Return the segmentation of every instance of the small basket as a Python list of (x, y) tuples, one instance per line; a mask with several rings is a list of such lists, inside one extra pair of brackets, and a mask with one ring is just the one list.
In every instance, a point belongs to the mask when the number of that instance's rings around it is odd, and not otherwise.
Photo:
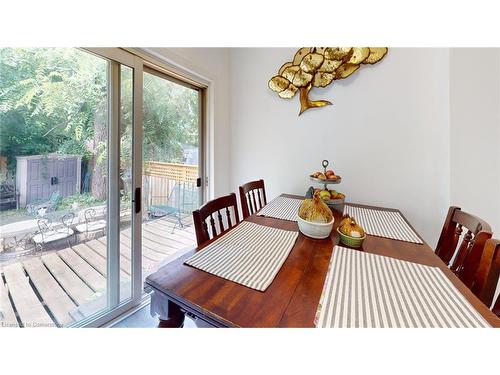
[(355, 248), (359, 248), (362, 244), (365, 238), (366, 238), (366, 234), (362, 237), (352, 237), (347, 235), (343, 233), (337, 227), (337, 231), (338, 233), (340, 238), (340, 242), (348, 246)]

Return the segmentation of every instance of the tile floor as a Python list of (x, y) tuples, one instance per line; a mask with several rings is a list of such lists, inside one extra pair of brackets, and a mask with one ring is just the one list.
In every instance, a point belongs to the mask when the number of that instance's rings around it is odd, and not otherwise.
[[(151, 317), (150, 312), (150, 307), (151, 306), (147, 305), (128, 317), (113, 326), (112, 328), (156, 328), (159, 319)], [(197, 328), (193, 320), (187, 317), (185, 318), (184, 328)]]

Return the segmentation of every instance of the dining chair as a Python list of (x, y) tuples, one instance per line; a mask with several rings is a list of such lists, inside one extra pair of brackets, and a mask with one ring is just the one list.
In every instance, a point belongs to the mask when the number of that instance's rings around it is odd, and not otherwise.
[[(220, 197), (208, 202), (197, 210), (193, 211), (193, 219), (198, 247), (212, 238), (216, 238), (226, 231), (226, 230), (239, 223), (239, 217), (238, 213), (236, 195), (232, 193), (228, 195)], [(226, 229), (224, 226), (223, 214), (225, 214), (226, 224)], [(231, 207), (234, 213), (234, 222), (231, 216)], [(210, 225), (210, 232), (208, 226), (207, 219)], [(216, 216), (214, 220), (214, 215)]]
[[(260, 179), (261, 180), (252, 181), (245, 184), (239, 187), (240, 201), (242, 209), (243, 219), (255, 213), (267, 204), (265, 188), (264, 184), (264, 180)], [(256, 192), (257, 198), (256, 200), (255, 193)]]
[[(492, 237), (492, 233), (490, 225), (483, 220), (473, 215), (463, 211), (458, 207), (450, 206), (435, 252), (466, 285), (470, 288), (473, 282), (485, 245), (486, 241)], [(461, 241), (461, 239), (464, 229), (467, 230)]]
[(486, 241), (486, 243), (471, 288), (472, 292), (487, 306), (490, 307), (493, 301), (498, 282), (500, 273), (500, 240), (494, 239), (490, 239)]

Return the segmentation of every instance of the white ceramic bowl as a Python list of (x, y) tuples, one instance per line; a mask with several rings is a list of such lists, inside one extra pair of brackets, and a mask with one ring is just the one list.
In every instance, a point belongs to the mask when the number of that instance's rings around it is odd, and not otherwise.
[(309, 237), (316, 239), (323, 239), (327, 238), (330, 234), (333, 228), (334, 218), (332, 218), (331, 222), (327, 223), (315, 223), (304, 220), (297, 214), (297, 220), (300, 232)]

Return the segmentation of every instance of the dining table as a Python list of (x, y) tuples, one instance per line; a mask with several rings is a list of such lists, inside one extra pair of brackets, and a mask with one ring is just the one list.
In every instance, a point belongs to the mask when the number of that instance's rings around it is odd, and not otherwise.
[[(213, 239), (186, 252), (178, 258), (160, 268), (145, 279), (145, 289), (152, 292), (155, 305), (162, 304), (164, 313), (160, 317), (158, 327), (182, 327), (186, 315), (194, 318), (201, 326), (222, 327), (316, 327), (318, 308), (329, 270), (334, 248), (340, 243), (337, 229), (344, 211), (333, 209), (334, 223), (331, 233), (326, 239), (313, 239), (299, 232), (297, 221), (260, 216), (258, 212), (241, 221), (238, 225), (248, 222), (285, 230), (298, 232), (298, 236), (292, 248), (272, 282), (263, 292), (185, 264), (187, 260), (218, 239)], [(484, 320), (492, 327), (500, 327), (500, 321), (460, 280), (434, 252), (432, 248), (422, 239), (420, 243), (399, 240), (367, 234), (361, 248), (356, 250), (368, 254), (373, 254), (432, 267), (437, 267)], [(372, 209), (400, 213), (408, 225), (415, 230), (399, 210), (349, 203), (351, 207)], [(280, 194), (283, 198), (304, 199), (304, 197), (290, 194)], [(238, 226), (234, 226), (221, 236), (223, 237)]]

